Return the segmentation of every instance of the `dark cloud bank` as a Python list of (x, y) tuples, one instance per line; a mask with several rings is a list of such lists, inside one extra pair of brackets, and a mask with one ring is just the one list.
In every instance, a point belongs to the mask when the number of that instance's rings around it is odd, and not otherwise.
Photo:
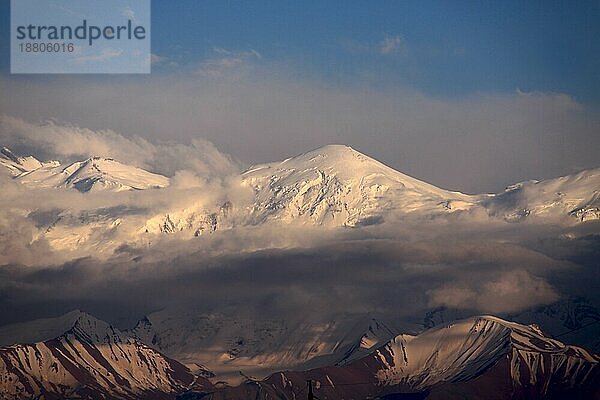
[[(507, 232), (476, 232), (454, 235), (462, 227), (458, 224), (441, 234), (439, 225), (429, 227), (439, 233), (425, 238), (399, 238), (371, 230), (364, 239), (353, 238), (354, 232), (340, 235), (324, 244), (306, 248), (280, 248), (211, 255), (207, 248), (222, 240), (244, 240), (244, 236), (261, 235), (266, 242), (268, 234), (249, 230), (243, 235), (228, 238), (229, 232), (218, 233), (210, 240), (197, 239), (175, 257), (164, 257), (159, 248), (146, 251), (123, 249), (111, 259), (102, 261), (87, 257), (48, 267), (2, 266), (0, 293), (4, 309), (0, 324), (58, 314), (77, 308), (84, 309), (123, 327), (130, 326), (144, 314), (165, 308), (203, 312), (227, 311), (256, 318), (283, 318), (303, 314), (319, 319), (344, 313), (383, 315), (387, 320), (419, 322), (426, 311), (442, 306), (463, 310), (467, 313), (506, 315), (575, 295), (587, 297), (593, 304), (598, 304), (597, 285), (599, 278), (598, 252), (600, 236), (589, 235), (576, 239), (559, 239), (554, 235), (545, 238), (524, 235), (516, 228)], [(503, 239), (512, 235), (518, 241), (508, 242)]]

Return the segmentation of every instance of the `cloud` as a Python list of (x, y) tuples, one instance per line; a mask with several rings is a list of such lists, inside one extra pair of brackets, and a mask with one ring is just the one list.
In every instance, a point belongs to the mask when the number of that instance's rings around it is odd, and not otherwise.
[(557, 93), (481, 93), (459, 98), (438, 98), (407, 88), (385, 89), (386, 85), (350, 84), (336, 85), (302, 77), (289, 66), (274, 65), (248, 54), (247, 58), (226, 54), (230, 50), (215, 50), (213, 60), (200, 67), (205, 73), (188, 72), (183, 65), (173, 75), (97, 78), (57, 77), (51, 81), (0, 78), (0, 108), (4, 113), (34, 121), (56, 119), (102, 131), (110, 128), (131, 137), (139, 137), (159, 143), (165, 141), (188, 143), (194, 138), (202, 138), (249, 164), (281, 159), (330, 143), (345, 143), (405, 173), (445, 188), (473, 193), (501, 191), (505, 186), (522, 180), (550, 178), (597, 166), (598, 142), (594, 139), (600, 125), (600, 114), (597, 109), (583, 105), (568, 95)]
[(103, 259), (110, 258), (120, 245), (139, 245), (145, 240), (139, 233), (151, 218), (164, 218), (166, 214), (195, 206), (201, 212), (211, 212), (227, 201), (233, 201), (239, 207), (243, 207), (249, 196), (250, 189), (241, 187), (238, 180), (240, 166), (227, 155), (220, 152), (212, 143), (196, 138), (187, 145), (170, 143), (157, 144), (138, 137), (127, 138), (111, 130), (99, 131), (51, 122), (35, 124), (16, 118), (1, 116), (0, 121), (0, 143), (24, 155), (32, 154), (43, 161), (57, 159), (66, 167), (71, 162), (94, 156), (107, 157), (172, 177), (171, 185), (166, 189), (115, 193), (92, 193), (88, 196), (75, 190), (30, 188), (8, 177), (7, 170), (0, 171), (2, 190), (0, 209), (0, 264), (46, 265), (60, 263), (80, 257), (96, 256)]
[[(518, 311), (557, 300), (560, 294), (549, 280), (560, 281), (564, 275), (575, 275), (584, 280), (587, 272), (567, 263), (559, 267), (542, 255), (522, 248), (521, 253), (534, 258), (534, 267), (523, 267), (524, 257), (505, 252), (491, 264), (486, 259), (495, 257), (480, 249), (481, 241), (463, 241), (461, 248), (441, 250), (436, 240), (423, 241), (364, 238), (356, 241), (318, 229), (293, 229), (270, 226), (223, 232), (190, 241), (169, 241), (147, 249), (126, 249), (107, 260), (83, 258), (52, 267), (3, 268), (1, 272), (0, 297), (8, 299), (8, 313), (2, 316), (0, 324), (33, 307), (53, 305), (56, 313), (82, 307), (114, 320), (125, 310), (115, 304), (127, 304), (127, 311), (139, 316), (158, 309), (211, 313), (234, 309), (238, 317), (325, 320), (329, 318), (374, 315), (393, 321), (420, 321), (428, 310), (439, 305), (470, 310), (470, 314), (500, 314)], [(542, 271), (549, 266), (553, 274)]]
[(129, 6), (128, 6), (123, 9), (122, 14), (125, 17), (132, 20), (132, 21), (136, 22), (136, 15), (134, 10)]
[(106, 61), (119, 56), (123, 53), (123, 50), (118, 49), (104, 48), (100, 53), (95, 55), (81, 56), (76, 57), (72, 60), (76, 63), (81, 64), (91, 62), (101, 62)]
[(177, 170), (189, 170), (206, 177), (227, 176), (240, 170), (240, 166), (229, 156), (221, 152), (210, 142), (197, 137), (186, 145), (179, 143), (155, 143), (138, 136), (126, 137), (112, 130), (96, 131), (74, 125), (60, 124), (52, 121), (36, 124), (15, 117), (0, 116), (0, 141), (3, 146), (12, 147), (28, 154), (32, 154), (45, 160), (54, 159), (73, 161), (94, 156), (108, 157), (165, 175), (172, 176)]
[[(397, 323), (420, 322), (428, 311), (439, 306), (464, 310), (468, 314), (502, 314), (518, 312), (540, 304), (552, 303), (566, 294), (591, 295), (584, 284), (598, 257), (581, 260), (582, 241), (562, 239), (564, 231), (557, 227), (468, 221), (457, 217), (420, 222), (408, 219), (360, 229), (335, 229), (272, 223), (256, 226), (232, 223), (228, 228), (197, 237), (188, 233), (148, 236), (141, 229), (149, 218), (191, 206), (208, 209), (229, 200), (242, 211), (252, 204), (253, 192), (239, 184), (235, 174), (202, 172), (208, 167), (231, 170), (230, 159), (206, 142), (193, 141), (187, 146), (156, 144), (138, 137), (126, 137), (110, 130), (96, 130), (55, 123), (33, 124), (17, 118), (1, 117), (0, 137), (4, 143), (64, 157), (98, 153), (160, 170), (173, 170), (171, 184), (167, 189), (113, 193), (83, 193), (67, 190), (41, 190), (28, 188), (0, 173), (0, 238), (0, 297), (7, 311), (0, 314), (0, 325), (24, 318), (38, 318), (82, 308), (112, 322), (126, 320), (128, 326), (143, 315), (161, 309), (195, 313), (233, 312), (239, 318), (327, 321), (337, 318), (380, 317)], [(71, 250), (55, 250), (51, 240), (67, 241), (74, 229), (83, 229), (89, 242), (79, 241)], [(116, 229), (100, 229), (105, 214), (121, 220)], [(45, 232), (61, 216), (53, 231)], [(550, 252), (560, 247), (559, 257)], [(555, 240), (544, 246), (547, 237)], [(588, 246), (598, 248), (593, 240)], [(81, 216), (88, 218), (82, 226)]]
[(176, 67), (179, 65), (176, 61), (172, 60), (168, 57), (155, 54), (151, 54), (150, 59), (150, 61), (151, 65), (156, 66), (161, 66)]
[(448, 285), (444, 285), (428, 292), (431, 307), (443, 306), (452, 308), (478, 310), (493, 314), (517, 312), (536, 305), (551, 303), (559, 299), (559, 295), (553, 287), (543, 279), (532, 275), (523, 270), (516, 270), (508, 273), (504, 273), (487, 281), (483, 280), (469, 283), (459, 283)]
[(384, 55), (388, 55), (401, 53), (406, 51), (406, 45), (405, 41), (401, 36), (397, 35), (392, 35), (386, 34), (380, 43), (379, 48), (379, 52)]
[(254, 61), (262, 59), (262, 57), (260, 53), (253, 49), (242, 51), (235, 51), (229, 50), (219, 47), (215, 47), (213, 50), (214, 56), (202, 62), (195, 72), (200, 75), (208, 77), (221, 77), (227, 74), (238, 71), (242, 68), (248, 66)]

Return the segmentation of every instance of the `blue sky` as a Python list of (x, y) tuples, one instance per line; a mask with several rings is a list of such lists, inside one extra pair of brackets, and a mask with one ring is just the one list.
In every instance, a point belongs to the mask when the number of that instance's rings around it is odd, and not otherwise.
[[(487, 1), (475, 2), (457, 1), (411, 2), (383, 1), (375, 3), (363, 1), (304, 1), (300, 2), (272, 1), (233, 2), (221, 1), (170, 1), (152, 0), (152, 44), (154, 53), (176, 59), (181, 63), (195, 63), (209, 56), (215, 47), (240, 51), (254, 49), (267, 60), (294, 64), (301, 74), (312, 75), (336, 82), (353, 79), (371, 72), (369, 84), (394, 85), (409, 84), (427, 93), (443, 96), (459, 96), (480, 91), (548, 91), (566, 93), (583, 102), (599, 103), (600, 93), (600, 3), (596, 1)], [(9, 64), (8, 51), (9, 1), (2, 0), (0, 10), (2, 33), (2, 73), (7, 74)], [(383, 54), (380, 47), (386, 38), (397, 45), (393, 51)]]
[[(479, 91), (549, 91), (567, 93), (583, 101), (597, 102), (600, 98), (600, 2), (505, 1), (458, 2), (372, 2), (358, 1), (246, 2), (198, 1), (167, 2), (154, 0), (153, 9), (154, 52), (176, 57), (182, 54), (175, 44), (190, 52), (189, 61), (205, 56), (215, 46), (233, 49), (253, 48), (266, 58), (296, 63), (301, 71), (336, 80), (370, 70), (386, 83), (409, 84), (429, 93), (442, 96), (462, 95)], [(383, 55), (379, 50), (386, 37), (402, 41), (395, 51)]]
[[(549, 91), (567, 93), (583, 101), (598, 102), (600, 97), (600, 2), (504, 1), (458, 2), (339, 1), (263, 2), (182, 1), (172, 2), (155, 0), (153, 6), (153, 48), (155, 53), (176, 57), (180, 55), (176, 44), (191, 52), (190, 61), (205, 56), (215, 46), (231, 49), (254, 49), (266, 58), (297, 64), (300, 70), (333, 79), (351, 78), (362, 71), (373, 71), (386, 85), (407, 83), (429, 93), (445, 96), (462, 95), (476, 91), (512, 91), (518, 88), (525, 91)], [(384, 55), (380, 50), (385, 37), (401, 41), (395, 50)]]
[(171, 140), (186, 143), (202, 137), (247, 164), (280, 159), (330, 143), (345, 143), (402, 171), (440, 186), (472, 192), (493, 191), (520, 180), (548, 178), (598, 166), (600, 115), (600, 1), (429, 1), (261, 1), (244, 2), (152, 0), (151, 32), (153, 60), (151, 75), (27, 76), (9, 74), (9, 0), (0, 0), (0, 113), (35, 122), (51, 119), (96, 130), (111, 129), (126, 136), (137, 135), (154, 140)]

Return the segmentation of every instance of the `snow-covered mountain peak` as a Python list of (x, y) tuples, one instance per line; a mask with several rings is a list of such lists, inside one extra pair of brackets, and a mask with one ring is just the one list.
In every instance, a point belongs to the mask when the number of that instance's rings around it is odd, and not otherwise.
[(564, 362), (572, 369), (569, 373), (576, 375), (581, 371), (580, 366), (599, 363), (600, 359), (581, 348), (567, 345), (546, 336), (537, 328), (503, 320), (492, 316), (480, 316), (462, 320), (428, 330), (414, 337), (399, 335), (377, 351), (376, 356), (383, 360), (386, 366), (379, 374), (379, 379), (387, 384), (408, 383), (416, 387), (425, 387), (439, 381), (466, 380), (475, 378), (505, 355), (510, 354), (513, 360), (512, 373), (514, 379), (518, 380), (524, 364), (529, 374), (535, 381), (539, 368), (548, 368), (546, 358), (554, 359), (556, 369)]
[(292, 173), (294, 177), (300, 177), (304, 175), (311, 175), (316, 172), (320, 172), (326, 175), (337, 177), (340, 181), (359, 181), (366, 178), (371, 178), (375, 175), (389, 178), (401, 182), (406, 186), (412, 188), (428, 189), (435, 192), (445, 192), (440, 189), (399, 172), (349, 146), (344, 145), (332, 144), (277, 162), (262, 164), (254, 166), (244, 173), (245, 177), (251, 178), (257, 175), (262, 175), (270, 171), (276, 173)]
[(367, 355), (342, 366), (315, 368), (301, 372), (289, 371), (276, 373), (265, 379), (261, 389), (274, 388), (273, 393), (286, 393), (288, 399), (297, 398), (298, 388), (304, 387), (307, 380), (314, 381), (315, 394), (321, 398), (397, 398), (414, 398), (519, 398), (538, 399), (561, 398), (597, 398), (600, 367), (600, 358), (578, 347), (566, 345), (543, 335), (538, 329), (503, 320), (492, 316), (482, 316), (460, 320), (432, 329), (427, 330), (415, 336), (399, 335)]
[(15, 176), (40, 168), (45, 165), (50, 165), (54, 166), (58, 165), (57, 161), (44, 164), (32, 156), (20, 157), (16, 155), (7, 147), (3, 147), (0, 151), (0, 164), (8, 169), (13, 176)]
[(600, 168), (596, 168), (577, 172), (579, 173), (541, 181), (531, 180), (518, 183), (507, 187), (503, 192), (489, 197), (481, 203), (494, 215), (503, 215), (508, 222), (518, 222), (528, 217), (537, 217), (557, 219), (567, 216), (574, 217), (583, 222), (591, 220), (600, 219)]
[(362, 163), (367, 163), (372, 162), (379, 163), (379, 162), (357, 151), (350, 146), (337, 144), (330, 144), (287, 159), (281, 162), (281, 164), (295, 164), (312, 165), (318, 168), (333, 168), (340, 167), (342, 163), (346, 165), (350, 164), (355, 165)]
[(111, 158), (97, 156), (93, 156), (81, 161), (72, 163), (65, 167), (57, 161), (41, 162), (32, 156), (22, 157), (17, 156), (9, 149), (5, 147), (0, 150), (0, 166), (4, 166), (16, 180), (31, 187), (40, 188), (72, 188), (81, 192), (98, 191), (110, 191), (139, 190), (165, 187), (169, 185), (169, 178), (134, 166), (125, 164)]
[(128, 336), (122, 333), (117, 329), (113, 327), (105, 321), (100, 320), (89, 314), (80, 311), (71, 329), (64, 334), (67, 335), (74, 335), (77, 339), (91, 343), (118, 343), (129, 340)]
[(268, 220), (280, 220), (286, 222), (294, 220), (304, 223), (312, 223), (337, 226), (353, 226), (370, 225), (382, 223), (390, 212), (395, 211), (404, 216), (418, 210), (436, 214), (471, 208), (475, 199), (461, 193), (446, 191), (397, 171), (347, 146), (339, 145), (329, 145), (282, 161), (258, 165), (251, 168), (243, 174), (243, 183), (254, 188), (257, 199), (252, 211), (253, 222), (258, 223)]
[(176, 394), (181, 393), (193, 387), (202, 390), (213, 386), (208, 381), (200, 377), (195, 377), (185, 366), (163, 355), (105, 323), (84, 312), (77, 312), (77, 318), (73, 327), (61, 336), (48, 340), (25, 345), (16, 345), (0, 348), (0, 394), (3, 399), (66, 398), (105, 398), (127, 400), (175, 398)]
[(91, 157), (86, 160), (75, 162), (65, 167), (55, 164), (42, 166), (19, 175), (16, 179), (29, 186), (45, 188), (72, 188), (81, 192), (100, 191), (109, 191), (138, 190), (167, 187), (170, 181), (167, 177), (149, 172), (140, 168), (124, 164), (111, 158), (99, 157)]
[(169, 179), (163, 176), (151, 173), (142, 169), (121, 163), (111, 158), (97, 157), (91, 157), (84, 161), (75, 163), (71, 165), (64, 170), (69, 175), (65, 180), (65, 185), (71, 185), (80, 191), (85, 192), (92, 190), (107, 189), (116, 191), (134, 189), (140, 190), (144, 189), (166, 187), (169, 183)]

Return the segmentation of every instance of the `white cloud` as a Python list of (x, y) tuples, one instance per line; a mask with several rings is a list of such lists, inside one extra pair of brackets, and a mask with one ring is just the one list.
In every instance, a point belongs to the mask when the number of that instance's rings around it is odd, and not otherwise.
[(101, 62), (106, 61), (119, 56), (123, 53), (124, 50), (118, 49), (104, 48), (99, 54), (75, 57), (73, 60), (76, 63), (80, 64), (92, 62)]
[(128, 6), (123, 9), (122, 14), (125, 17), (132, 20), (134, 23), (136, 20), (136, 16), (134, 10), (129, 6)]
[(386, 34), (380, 43), (379, 49), (380, 53), (384, 55), (397, 54), (406, 51), (406, 45), (405, 41), (401, 36), (397, 35), (392, 35)]
[(151, 64), (159, 64), (164, 63), (168, 61), (168, 58), (163, 56), (160, 56), (156, 54), (151, 54)]
[(31, 123), (18, 118), (0, 116), (0, 140), (3, 146), (14, 147), (24, 147), (34, 154), (48, 159), (73, 160), (94, 156), (108, 157), (149, 170), (171, 176), (177, 171), (186, 169), (207, 177), (225, 176), (239, 171), (239, 165), (229, 156), (219, 151), (212, 143), (196, 137), (189, 144), (165, 143), (157, 144), (138, 136), (126, 137), (112, 130), (103, 130), (97, 131), (72, 125), (63, 125), (50, 121), (40, 124)]
[(443, 306), (453, 308), (476, 310), (482, 313), (511, 313), (520, 311), (539, 304), (548, 304), (558, 300), (559, 296), (555, 290), (547, 281), (542, 278), (534, 276), (524, 270), (516, 270), (493, 277), (493, 271), (490, 277), (483, 276), (482, 279), (469, 283), (455, 283), (447, 284), (435, 289), (428, 291), (431, 307)]
[(260, 53), (253, 49), (242, 51), (235, 51), (229, 50), (219, 47), (214, 47), (213, 50), (215, 56), (207, 59), (200, 64), (196, 71), (197, 74), (212, 78), (224, 76), (226, 74), (230, 74), (250, 65), (253, 62), (262, 58)]
[(392, 90), (374, 83), (349, 83), (337, 85), (303, 77), (290, 66), (273, 64), (249, 54), (245, 57), (229, 54), (229, 50), (216, 50), (196, 74), (183, 65), (169, 76), (157, 73), (150, 76), (97, 78), (69, 76), (48, 80), (25, 81), (11, 78), (0, 78), (0, 111), (34, 121), (56, 118), (100, 131), (110, 127), (131, 137), (135, 135), (157, 141), (189, 142), (192, 137), (205, 138), (225, 151), (249, 163), (280, 159), (329, 143), (347, 144), (403, 172), (441, 187), (473, 193), (502, 190), (505, 186), (526, 179), (544, 179), (572, 173), (579, 169), (597, 167), (600, 148), (596, 139), (600, 115), (597, 108), (584, 106), (571, 96), (558, 93), (479, 93), (462, 97), (440, 98), (405, 87), (396, 87)]

